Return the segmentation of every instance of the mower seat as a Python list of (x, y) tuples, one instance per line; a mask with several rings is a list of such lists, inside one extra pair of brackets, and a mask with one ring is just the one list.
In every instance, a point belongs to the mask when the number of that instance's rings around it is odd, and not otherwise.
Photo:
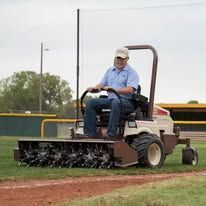
[[(121, 122), (123, 122), (126, 120), (141, 120), (146, 118), (147, 117), (148, 109), (148, 98), (140, 94), (141, 92), (141, 87), (142, 86), (138, 85), (137, 92), (132, 95), (132, 99), (133, 103), (135, 106), (135, 108), (133, 112), (128, 114), (124, 114), (121, 116), (123, 121)], [(109, 119), (110, 109), (101, 109), (101, 110), (97, 112), (97, 125), (106, 126), (108, 125)], [(102, 98), (107, 98), (107, 96), (103, 95), (99, 97)]]

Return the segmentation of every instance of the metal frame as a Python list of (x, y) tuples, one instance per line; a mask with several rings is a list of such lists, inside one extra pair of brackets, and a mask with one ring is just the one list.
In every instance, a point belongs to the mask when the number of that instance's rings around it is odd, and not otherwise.
[(147, 118), (152, 120), (152, 116), (154, 104), (154, 98), (155, 92), (156, 80), (157, 68), (158, 58), (158, 54), (154, 47), (153, 47), (149, 45), (134, 45), (132, 46), (125, 46), (130, 50), (147, 50), (147, 49), (152, 51), (153, 55), (153, 57), (152, 72), (151, 76), (150, 93), (148, 109), (148, 114)]

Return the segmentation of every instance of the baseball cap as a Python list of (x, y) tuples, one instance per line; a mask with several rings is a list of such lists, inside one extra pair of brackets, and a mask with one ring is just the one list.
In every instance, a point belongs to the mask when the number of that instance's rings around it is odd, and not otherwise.
[(123, 47), (119, 48), (116, 50), (115, 57), (120, 57), (124, 59), (125, 58), (129, 57), (129, 51), (126, 47)]

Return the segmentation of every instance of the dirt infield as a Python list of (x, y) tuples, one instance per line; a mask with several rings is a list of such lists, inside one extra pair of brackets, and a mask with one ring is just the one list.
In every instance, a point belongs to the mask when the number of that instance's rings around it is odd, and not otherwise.
[(126, 187), (132, 185), (140, 185), (151, 182), (156, 182), (175, 177), (196, 176), (206, 176), (206, 171), (201, 172), (186, 173), (176, 174), (178, 173), (168, 174), (142, 175), (136, 176), (120, 176), (98, 177), (93, 177), (71, 178), (56, 180), (40, 180), (24, 181), (6, 182), (0, 183), (0, 204), (4, 206), (43, 206), (54, 205), (60, 202), (72, 200), (78, 198), (90, 197), (95, 195), (107, 193), (114, 190), (118, 188)]

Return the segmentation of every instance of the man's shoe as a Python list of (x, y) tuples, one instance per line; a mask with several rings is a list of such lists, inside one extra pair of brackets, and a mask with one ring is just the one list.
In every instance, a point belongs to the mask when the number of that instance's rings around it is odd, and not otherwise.
[(104, 134), (103, 136), (104, 140), (111, 141), (123, 141), (124, 139), (125, 138), (121, 135), (112, 136), (107, 134)]
[(115, 141), (117, 139), (113, 136), (111, 136), (107, 134), (104, 134), (103, 137), (104, 140), (109, 141)]
[(124, 137), (122, 135), (118, 134), (115, 138), (117, 139), (115, 140), (122, 141), (124, 140)]

